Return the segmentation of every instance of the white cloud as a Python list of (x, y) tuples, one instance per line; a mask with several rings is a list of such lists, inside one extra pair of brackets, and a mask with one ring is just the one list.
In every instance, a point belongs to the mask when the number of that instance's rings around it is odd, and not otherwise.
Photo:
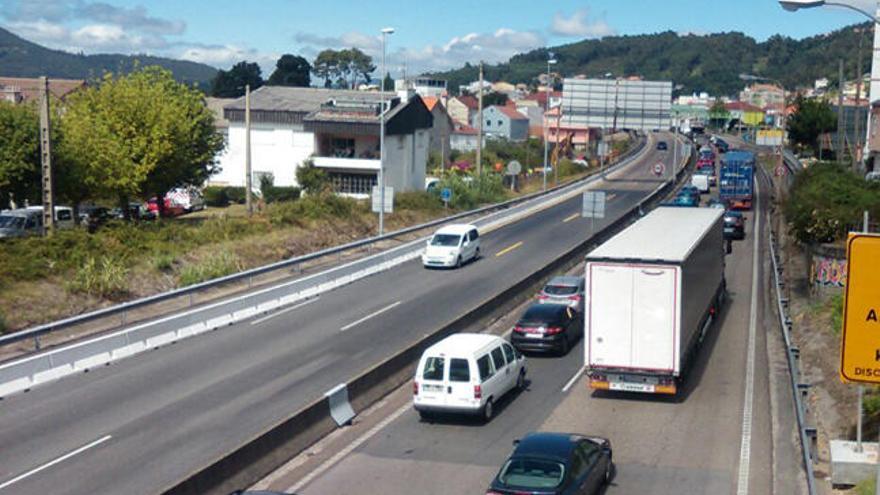
[(262, 53), (250, 48), (246, 48), (234, 45), (191, 45), (184, 48), (177, 56), (181, 59), (205, 64), (224, 69), (228, 69), (234, 64), (242, 61), (255, 62), (259, 64), (264, 78), (268, 78), (275, 66), (276, 61), (281, 55), (269, 53)]
[(595, 38), (599, 38), (611, 35), (615, 33), (614, 29), (609, 26), (605, 21), (601, 20), (589, 21), (588, 16), (589, 12), (585, 9), (581, 9), (574, 12), (571, 16), (567, 17), (562, 12), (557, 12), (554, 17), (550, 30), (555, 35), (570, 37)]
[[(475, 63), (481, 60), (490, 63), (505, 61), (515, 54), (527, 51), (544, 45), (546, 40), (538, 33), (530, 31), (518, 31), (507, 28), (501, 28), (492, 33), (469, 33), (453, 37), (443, 44), (431, 44), (418, 48), (403, 48), (395, 47), (393, 37), (389, 39), (389, 50), (387, 61), (390, 72), (397, 72), (405, 64), (409, 73), (416, 73), (454, 68), (462, 65), (466, 62)], [(321, 36), (309, 33), (299, 33), (293, 38), (301, 44), (301, 53), (312, 55), (325, 48), (337, 49), (355, 47), (372, 56), (376, 63), (381, 55), (381, 38), (357, 32), (349, 32), (337, 37)]]

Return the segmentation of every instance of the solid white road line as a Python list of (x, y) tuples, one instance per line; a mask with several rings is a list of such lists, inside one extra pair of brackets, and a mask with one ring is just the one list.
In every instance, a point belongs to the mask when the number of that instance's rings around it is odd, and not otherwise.
[(315, 469), (302, 478), (294, 485), (286, 489), (285, 492), (297, 493), (304, 487), (316, 478), (324, 473), (372, 437), (406, 412), (412, 408), (412, 404), (408, 402), (406, 404), (395, 411), (344, 448), (325, 461)]
[(584, 367), (580, 367), (577, 371), (572, 377), (565, 385), (562, 389), (562, 393), (567, 393), (568, 391), (576, 382), (582, 375), (584, 371)]
[(113, 437), (111, 435), (107, 435), (77, 449), (40, 466), (18, 476), (4, 483), (0, 484), (0, 490), (1, 490), (55, 465), (109, 440)]
[(339, 331), (345, 331), (376, 316), (377, 316), (401, 304), (401, 301), (396, 301), (398, 302), (393, 303), (362, 318), (342, 327)]
[(320, 299), (320, 297), (316, 297), (304, 301), (287, 308), (283, 309), (264, 317), (255, 320), (250, 324), (256, 325), (269, 320), (273, 318), (284, 314), (307, 305), (312, 303)]
[(757, 319), (759, 282), (758, 278), (759, 266), (759, 240), (761, 233), (760, 197), (758, 195), (758, 182), (755, 181), (756, 210), (753, 238), (753, 261), (748, 342), (745, 395), (744, 401), (739, 468), (737, 483), (737, 495), (747, 495), (749, 491), (750, 469), (750, 460), (752, 432), (755, 361), (755, 347)]

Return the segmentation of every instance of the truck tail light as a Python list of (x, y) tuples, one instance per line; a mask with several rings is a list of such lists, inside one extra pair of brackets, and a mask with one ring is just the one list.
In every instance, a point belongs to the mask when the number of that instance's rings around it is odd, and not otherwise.
[(482, 393), (481, 386), (479, 385), (474, 385), (474, 399), (481, 399), (482, 397)]
[(418, 382), (414, 381), (413, 384), (413, 395), (418, 395), (419, 389), (419, 387)]

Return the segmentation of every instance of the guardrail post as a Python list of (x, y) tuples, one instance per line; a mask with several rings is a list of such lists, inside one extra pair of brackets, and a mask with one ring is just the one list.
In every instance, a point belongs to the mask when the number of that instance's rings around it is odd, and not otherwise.
[(252, 276), (248, 276), (248, 289), (251, 289), (253, 284), (253, 278)]
[(191, 292), (189, 294), (189, 305), (191, 308), (194, 304), (194, 294), (195, 293)]
[(40, 344), (40, 339), (38, 335), (36, 336), (34, 336), (34, 343), (35, 351), (39, 351), (41, 347)]

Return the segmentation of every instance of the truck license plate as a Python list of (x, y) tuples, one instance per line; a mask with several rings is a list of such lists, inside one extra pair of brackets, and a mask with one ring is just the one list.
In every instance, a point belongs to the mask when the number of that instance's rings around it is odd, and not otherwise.
[(645, 384), (626, 382), (610, 382), (610, 390), (621, 391), (634, 392), (653, 393), (655, 389), (653, 384)]

